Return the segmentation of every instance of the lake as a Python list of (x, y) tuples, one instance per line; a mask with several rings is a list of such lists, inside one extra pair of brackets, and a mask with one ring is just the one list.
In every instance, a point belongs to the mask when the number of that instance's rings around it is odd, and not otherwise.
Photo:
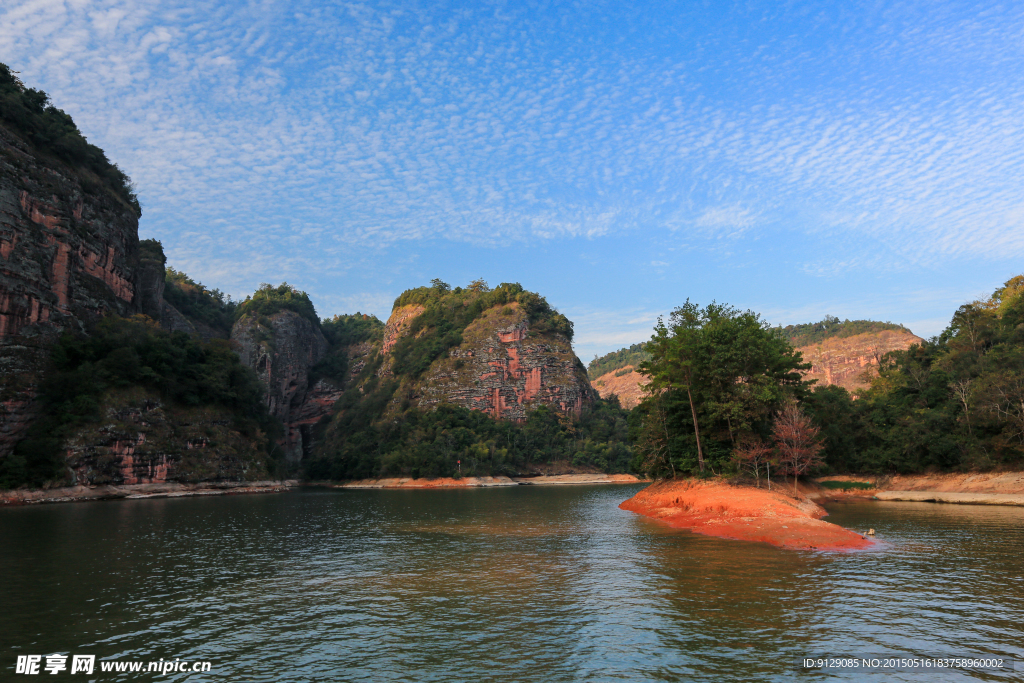
[[(788, 551), (762, 544), (720, 540), (673, 529), (616, 508), (640, 486), (524, 487), (440, 490), (304, 490), (280, 494), (100, 502), (0, 509), (0, 649), (5, 680), (40, 680), (13, 674), (17, 654), (95, 654), (98, 659), (210, 661), (210, 673), (44, 675), (41, 680), (339, 681), (505, 681), (864, 680), (865, 671), (796, 671), (797, 660), (806, 656), (1013, 656), (1024, 669), (1024, 508), (938, 505), (925, 503), (858, 503), (834, 505), (829, 520), (862, 532), (875, 527), (880, 544), (875, 550), (845, 554)], [(869, 675), (876, 680), (1022, 680), (1022, 673), (903, 670)]]

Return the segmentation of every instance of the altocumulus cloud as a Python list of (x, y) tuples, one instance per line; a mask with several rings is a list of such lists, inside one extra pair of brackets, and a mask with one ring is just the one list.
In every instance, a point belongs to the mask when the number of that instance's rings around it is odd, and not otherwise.
[[(1024, 256), (1024, 205), (1018, 185), (1024, 170), (1024, 86), (1019, 75), (1020, 7), (919, 3), (854, 13), (796, 3), (786, 12), (767, 2), (707, 9), (603, 3), (535, 10), (505, 4), (257, 2), (8, 0), (0, 12), (0, 56), (30, 84), (43, 86), (137, 182), (146, 208), (143, 231), (163, 238), (177, 264), (234, 292), (246, 291), (261, 277), (302, 278), (315, 271), (337, 277), (368, 267), (374, 250), (436, 238), (486, 247), (627, 233), (669, 240), (676, 230), (691, 240), (744, 240), (772, 231), (790, 240), (809, 233), (845, 240), (842, 260), (806, 263), (805, 272), (965, 257)], [(367, 303), (387, 299), (370, 292)]]

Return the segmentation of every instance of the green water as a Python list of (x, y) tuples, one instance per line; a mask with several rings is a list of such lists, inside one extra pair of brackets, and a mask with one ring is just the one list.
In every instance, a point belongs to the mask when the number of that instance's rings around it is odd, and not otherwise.
[[(861, 531), (874, 527), (881, 542), (876, 550), (846, 554), (784, 551), (767, 545), (720, 540), (674, 530), (616, 507), (639, 486), (595, 486), (426, 491), (357, 491), (311, 490), (283, 494), (71, 504), (0, 509), (0, 678), (17, 680), (365, 681), (836, 680), (1023, 680), (1021, 672), (796, 672), (794, 662), (804, 655), (1009, 655), (1024, 660), (1024, 509), (908, 503), (851, 504), (834, 507), (830, 520)], [(99, 659), (211, 661), (208, 674), (14, 675), (17, 654), (96, 654)]]

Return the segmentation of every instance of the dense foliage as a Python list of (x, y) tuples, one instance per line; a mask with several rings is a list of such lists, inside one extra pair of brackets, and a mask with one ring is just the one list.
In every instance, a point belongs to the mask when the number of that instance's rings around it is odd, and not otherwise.
[(393, 348), (393, 369), (396, 374), (417, 377), (429, 367), (432, 362), (462, 342), (462, 333), (471, 322), (480, 317), (485, 310), (497, 306), (516, 304), (526, 312), (530, 326), (530, 334), (557, 333), (572, 341), (573, 325), (565, 316), (552, 309), (545, 299), (536, 293), (526, 291), (519, 283), (504, 283), (491, 290), (483, 280), (474, 281), (466, 290), (457, 286), (454, 290), (439, 280), (434, 280), (432, 287), (422, 287), (406, 291), (395, 300), (395, 308), (413, 305), (423, 306), (425, 310), (413, 320), (407, 333)]
[(314, 323), (318, 328), (321, 324), (312, 302), (307, 294), (286, 283), (275, 286), (263, 282), (253, 294), (237, 305), (234, 315), (235, 321), (248, 314), (264, 316), (269, 316), (284, 310), (289, 310), (297, 313)]
[(884, 358), (876, 380), (854, 400), (838, 387), (817, 388), (808, 398), (806, 406), (823, 428), (826, 462), (832, 470), (876, 473), (917, 472), (930, 468), (947, 469), (977, 469), (1005, 465), (1020, 466), (1024, 459), (1024, 275), (1008, 281), (987, 300), (969, 303), (957, 309), (948, 328), (940, 336), (904, 351), (894, 351)]
[(629, 366), (638, 367), (641, 363), (650, 359), (652, 355), (645, 350), (646, 342), (642, 342), (607, 354), (601, 357), (595, 357), (589, 364), (587, 369), (588, 377), (593, 381), (605, 374)]
[(172, 306), (189, 319), (203, 323), (224, 335), (228, 336), (235, 318), (236, 303), (227, 295), (217, 289), (210, 289), (174, 268), (169, 267), (165, 268), (165, 284), (164, 297)]
[(718, 473), (731, 467), (733, 449), (745, 438), (769, 438), (776, 413), (790, 399), (802, 399), (808, 389), (799, 372), (809, 368), (783, 335), (768, 326), (757, 314), (714, 303), (702, 308), (688, 301), (671, 313), (667, 324), (660, 319), (646, 348), (652, 359), (641, 364), (640, 371), (650, 378), (645, 399), (632, 412), (629, 423), (639, 457), (636, 467), (655, 476)]
[(327, 355), (310, 370), (310, 382), (314, 383), (322, 378), (329, 378), (342, 387), (348, 379), (349, 359), (349, 347), (364, 342), (378, 341), (383, 337), (384, 325), (377, 317), (356, 312), (358, 313), (349, 315), (337, 315), (321, 322), (321, 329), (330, 346)]
[(142, 210), (132, 180), (115, 164), (110, 162), (101, 149), (89, 143), (76, 126), (71, 116), (54, 106), (45, 92), (25, 87), (7, 65), (0, 63), (0, 119), (4, 124), (29, 141), (40, 152), (52, 155), (62, 161), (86, 171), (83, 178), (84, 190), (93, 191), (90, 175), (94, 176), (98, 182), (108, 188), (134, 210), (137, 216), (141, 217)]
[(866, 320), (841, 320), (834, 316), (827, 315), (822, 321), (814, 323), (791, 325), (781, 328), (783, 333), (789, 340), (792, 345), (797, 348), (819, 343), (829, 338), (845, 338), (860, 334), (892, 330), (910, 333), (909, 329), (899, 324)]
[[(629, 442), (626, 412), (619, 408), (617, 400), (601, 401), (578, 420), (542, 405), (531, 411), (524, 424), (495, 420), (487, 414), (452, 405), (443, 405), (434, 410), (421, 410), (410, 406), (408, 396), (402, 396), (397, 380), (380, 381), (373, 375), (367, 384), (347, 390), (336, 406), (339, 412), (331, 428), (330, 448), (321, 450), (307, 466), (306, 475), (313, 480), (406, 476), (418, 477), (512, 475), (529, 469), (531, 465), (542, 465), (558, 461), (568, 461), (577, 467), (590, 466), (611, 472), (627, 472), (633, 457)], [(396, 399), (403, 408), (396, 414), (384, 415), (388, 407)], [(375, 366), (368, 366), (370, 374)]]
[(88, 336), (64, 334), (51, 351), (52, 366), (46, 376), (40, 396), (43, 414), (0, 467), (0, 486), (11, 487), (25, 483), (37, 486), (64, 477), (64, 459), (60, 446), (74, 428), (101, 420), (101, 398), (108, 389), (143, 386), (159, 391), (166, 401), (186, 406), (219, 405), (230, 410), (234, 418), (234, 428), (255, 436), (258, 430), (269, 436), (277, 435), (281, 428), (268, 414), (262, 398), (262, 388), (252, 371), (241, 363), (227, 341), (217, 339), (207, 345), (183, 333), (167, 334), (147, 318), (139, 316), (129, 319), (109, 317), (98, 323)]

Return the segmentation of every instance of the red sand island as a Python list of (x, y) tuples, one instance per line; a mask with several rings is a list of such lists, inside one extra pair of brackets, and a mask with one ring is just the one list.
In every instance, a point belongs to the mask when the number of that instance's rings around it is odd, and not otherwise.
[(732, 485), (719, 481), (706, 481), (683, 479), (655, 483), (621, 504), (620, 508), (654, 518), (674, 527), (688, 529), (697, 533), (729, 539), (763, 542), (789, 549), (832, 550), (853, 550), (871, 546), (873, 542), (857, 533), (821, 520), (828, 513), (815, 503), (776, 485), (772, 491), (762, 488)]

